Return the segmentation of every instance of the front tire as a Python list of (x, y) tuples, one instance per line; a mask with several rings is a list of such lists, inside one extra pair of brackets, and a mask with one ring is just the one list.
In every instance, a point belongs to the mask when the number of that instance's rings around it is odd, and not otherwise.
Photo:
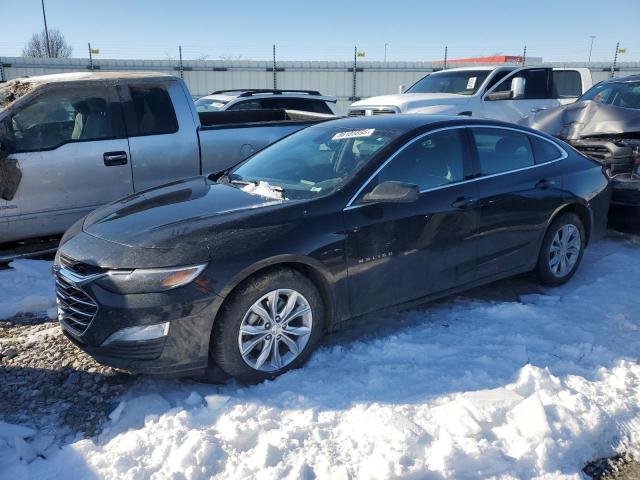
[(307, 360), (324, 333), (324, 307), (321, 296), (313, 283), (299, 272), (289, 269), (277, 269), (251, 277), (236, 290), (225, 304), (214, 326), (211, 348), (212, 358), (223, 371), (245, 383), (256, 383), (276, 377), (289, 370), (300, 367)]
[(585, 244), (585, 232), (583, 224), (579, 217), (573, 213), (565, 213), (556, 218), (549, 227), (545, 235), (539, 255), (536, 271), (538, 277), (543, 284), (549, 286), (558, 286), (567, 282), (575, 273), (581, 261)]

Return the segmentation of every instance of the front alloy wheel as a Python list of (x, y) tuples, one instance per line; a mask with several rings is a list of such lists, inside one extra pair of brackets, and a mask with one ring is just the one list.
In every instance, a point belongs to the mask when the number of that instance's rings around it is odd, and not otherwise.
[(309, 302), (301, 293), (291, 289), (276, 289), (264, 295), (249, 308), (244, 317), (241, 324), (238, 337), (238, 346), (243, 359), (248, 366), (256, 370), (264, 372), (272, 372), (287, 366), (297, 358), (307, 345), (313, 326), (313, 316)]
[(288, 268), (278, 268), (259, 273), (240, 284), (225, 302), (214, 323), (210, 345), (211, 359), (227, 374), (243, 382), (254, 383), (273, 378), (289, 370), (300, 367), (309, 357), (325, 331), (325, 307), (321, 294), (313, 282), (299, 271)]

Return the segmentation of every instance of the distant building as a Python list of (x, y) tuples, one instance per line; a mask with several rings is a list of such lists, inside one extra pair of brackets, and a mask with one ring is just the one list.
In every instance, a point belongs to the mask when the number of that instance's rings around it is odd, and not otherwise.
[[(493, 56), (474, 57), (459, 59), (448, 59), (446, 64), (453, 63), (481, 63), (485, 64), (490, 63), (506, 63), (521, 64), (523, 60), (523, 56), (498, 55)], [(526, 63), (529, 64), (542, 63), (542, 57), (526, 57)], [(444, 63), (442, 60), (440, 63)]]

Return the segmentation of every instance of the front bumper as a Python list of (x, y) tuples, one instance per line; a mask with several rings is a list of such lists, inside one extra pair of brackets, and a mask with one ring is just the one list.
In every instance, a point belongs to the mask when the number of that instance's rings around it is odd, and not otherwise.
[(630, 229), (637, 229), (640, 225), (640, 177), (634, 174), (624, 174), (614, 177), (611, 182), (612, 192), (611, 206), (609, 213), (609, 222), (612, 227), (625, 230)]
[[(215, 315), (221, 303), (221, 298), (211, 291), (203, 292), (201, 286), (191, 284), (161, 293), (122, 295), (111, 292), (95, 284), (96, 273), (81, 275), (69, 270), (66, 266), (55, 265), (54, 269), (56, 277), (58, 302), (58, 318), (65, 334), (73, 343), (103, 364), (137, 373), (176, 376), (199, 374), (207, 368), (209, 363), (209, 342)], [(129, 327), (153, 325), (169, 321), (169, 328), (166, 336), (146, 340), (105, 342), (113, 333)], [(83, 305), (94, 302), (95, 308)]]
[(613, 175), (629, 173), (634, 169), (636, 158), (634, 151), (635, 144), (629, 144), (617, 142), (607, 139), (581, 139), (568, 142), (575, 148), (585, 155), (601, 163), (607, 167)]

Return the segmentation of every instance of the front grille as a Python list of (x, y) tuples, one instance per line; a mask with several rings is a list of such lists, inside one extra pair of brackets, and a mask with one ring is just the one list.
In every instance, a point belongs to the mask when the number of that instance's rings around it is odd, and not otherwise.
[(349, 111), (349, 116), (360, 116), (371, 115), (392, 114), (397, 114), (396, 110), (389, 108), (372, 108), (368, 109), (367, 108), (363, 109), (353, 109)]
[(56, 298), (58, 309), (58, 319), (68, 330), (77, 335), (83, 334), (98, 311), (98, 306), (92, 298), (87, 295), (84, 291), (74, 285), (66, 279), (57, 271), (55, 275), (56, 289)]
[(575, 147), (582, 153), (597, 161), (604, 162), (612, 156), (612, 152), (608, 148), (604, 146), (590, 145), (576, 145)]
[(70, 258), (64, 255), (60, 255), (60, 262), (62, 266), (74, 273), (81, 276), (86, 276), (98, 274), (105, 273), (105, 270), (100, 267), (84, 263)]

